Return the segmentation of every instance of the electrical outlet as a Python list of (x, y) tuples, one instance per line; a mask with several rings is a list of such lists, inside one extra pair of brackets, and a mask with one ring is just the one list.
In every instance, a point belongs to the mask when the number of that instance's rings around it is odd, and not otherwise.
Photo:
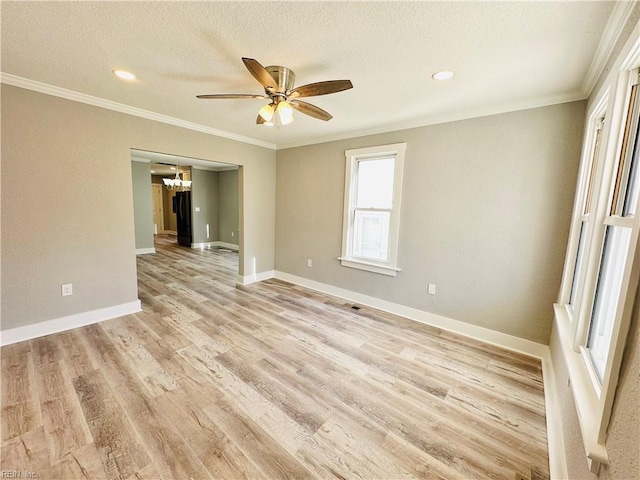
[(73, 289), (72, 284), (62, 284), (61, 286), (62, 292), (62, 296), (69, 296), (73, 294)]
[(235, 232), (232, 231), (231, 233), (231, 237), (234, 237), (235, 233)]
[(195, 208), (195, 212), (199, 212), (201, 211), (200, 207), (196, 206)]
[(307, 259), (307, 267), (312, 267), (312, 259)]
[(431, 295), (435, 295), (436, 293), (436, 285), (431, 283), (429, 283), (427, 289), (427, 293)]

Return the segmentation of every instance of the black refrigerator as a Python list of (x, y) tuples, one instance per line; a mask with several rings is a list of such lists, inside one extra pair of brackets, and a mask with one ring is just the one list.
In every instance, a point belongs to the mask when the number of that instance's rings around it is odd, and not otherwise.
[(174, 209), (176, 214), (177, 226), (177, 233), (178, 243), (191, 248), (192, 240), (192, 228), (191, 205), (191, 191), (183, 191), (181, 192), (176, 192), (174, 200)]

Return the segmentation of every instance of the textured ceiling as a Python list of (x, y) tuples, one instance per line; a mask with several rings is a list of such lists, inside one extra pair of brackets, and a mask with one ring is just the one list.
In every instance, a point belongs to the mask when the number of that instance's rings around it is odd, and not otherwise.
[[(548, 104), (585, 97), (585, 81), (614, 6), (611, 2), (147, 2), (1, 2), (2, 23), (1, 72), (63, 88), (266, 142), (282, 147), (410, 127), (507, 110)], [(284, 65), (296, 71), (296, 85), (332, 79), (351, 79), (355, 88), (341, 93), (307, 99), (335, 116), (326, 123), (297, 113), (293, 124), (277, 129), (255, 125), (256, 115), (264, 100), (197, 100), (196, 94), (223, 93), (264, 93), (261, 87), (243, 66), (242, 56), (256, 58), (262, 65)], [(134, 72), (138, 79), (130, 84), (118, 79), (110, 72), (117, 67)], [(445, 68), (456, 72), (454, 79), (439, 83), (431, 79), (432, 73)]]

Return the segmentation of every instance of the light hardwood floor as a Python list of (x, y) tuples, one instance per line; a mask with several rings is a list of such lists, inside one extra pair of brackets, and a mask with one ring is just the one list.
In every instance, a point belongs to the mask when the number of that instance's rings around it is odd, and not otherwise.
[(222, 250), (189, 250), (159, 239), (157, 254), (138, 257), (139, 292), (144, 312), (5, 347), (1, 349), (2, 397), (2, 471), (34, 472), (39, 479), (132, 479), (283, 478), (446, 479), (517, 478), (544, 479), (549, 477), (541, 367), (539, 361), (363, 306), (359, 311), (342, 300), (276, 280), (236, 288), (237, 254)]

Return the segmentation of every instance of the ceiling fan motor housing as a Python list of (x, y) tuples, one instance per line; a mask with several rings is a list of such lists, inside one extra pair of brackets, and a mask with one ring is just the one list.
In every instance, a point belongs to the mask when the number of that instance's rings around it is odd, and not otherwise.
[[(289, 91), (293, 89), (294, 84), (295, 80), (295, 73), (290, 69), (286, 67), (280, 66), (268, 66), (265, 68), (270, 75), (271, 75), (276, 82), (278, 87), (275, 93), (280, 93), (285, 94)], [(269, 94), (270, 92), (265, 88), (266, 93)]]

